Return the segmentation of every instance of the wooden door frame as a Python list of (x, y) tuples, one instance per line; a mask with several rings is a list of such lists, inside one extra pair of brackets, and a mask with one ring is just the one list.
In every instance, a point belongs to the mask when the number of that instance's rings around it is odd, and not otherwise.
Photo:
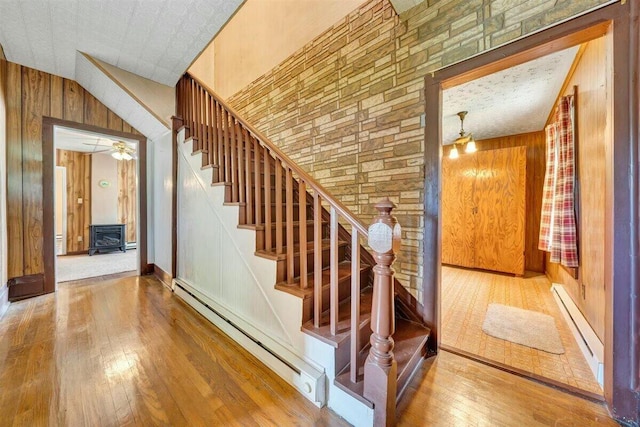
[[(68, 227), (67, 222), (63, 220), (62, 244), (64, 249), (62, 253), (65, 254), (67, 253), (67, 237)], [(67, 196), (66, 191), (59, 196), (62, 197), (62, 204), (63, 210), (62, 215), (65, 219), (68, 215), (67, 208)], [(54, 186), (55, 184), (55, 172), (57, 168), (64, 169), (62, 188), (66, 188), (67, 182), (66, 172), (67, 168), (64, 166), (60, 166), (54, 165)], [(55, 220), (55, 201), (57, 194), (54, 190), (54, 222)], [(54, 224), (54, 240), (56, 235), (55, 230), (55, 221)]]
[(604, 395), (610, 411), (615, 418), (636, 423), (640, 421), (638, 394), (640, 390), (640, 299), (636, 297), (640, 291), (640, 264), (638, 258), (640, 242), (638, 230), (639, 193), (638, 164), (639, 113), (640, 91), (638, 82), (640, 38), (640, 4), (634, 0), (610, 5), (435, 72), (425, 77), (425, 162), (423, 292), (424, 320), (431, 328), (430, 344), (435, 352), (440, 345), (441, 227), (440, 184), (442, 151), (441, 136), (442, 90), (519, 63), (602, 36), (602, 28), (610, 28), (613, 39), (613, 135), (612, 160), (606, 172), (607, 193), (605, 205), (605, 372)]
[(55, 291), (55, 243), (54, 200), (54, 172), (55, 166), (54, 127), (58, 126), (83, 131), (113, 136), (137, 141), (138, 171), (138, 189), (137, 194), (139, 210), (138, 214), (139, 240), (136, 244), (139, 252), (139, 262), (140, 274), (147, 274), (149, 270), (147, 248), (147, 176), (146, 137), (140, 135), (49, 117), (43, 117), (42, 129), (43, 157), (43, 245), (44, 267), (44, 293), (50, 293)]

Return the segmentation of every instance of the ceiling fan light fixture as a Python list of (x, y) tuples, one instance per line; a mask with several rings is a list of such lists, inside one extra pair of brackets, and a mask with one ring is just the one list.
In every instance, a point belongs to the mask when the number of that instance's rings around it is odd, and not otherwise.
[(129, 153), (125, 152), (122, 155), (123, 160), (128, 160), (126, 161), (133, 159), (133, 158)]
[(450, 151), (449, 158), (454, 159), (459, 157), (459, 153), (457, 149), (458, 144), (465, 146), (465, 153), (473, 153), (477, 151), (476, 143), (471, 133), (466, 133), (463, 126), (465, 118), (468, 112), (466, 111), (461, 111), (457, 113), (457, 114), (461, 122), (461, 126), (460, 130), (459, 135), (453, 143), (453, 147)]
[(470, 138), (465, 147), (465, 153), (473, 153), (477, 151), (475, 140), (470, 135)]
[(456, 159), (459, 157), (459, 153), (456, 145), (455, 143), (449, 152), (449, 158), (452, 159)]
[(116, 151), (111, 154), (113, 158), (115, 158), (117, 160), (122, 160), (124, 158), (123, 153), (119, 152), (121, 151)]

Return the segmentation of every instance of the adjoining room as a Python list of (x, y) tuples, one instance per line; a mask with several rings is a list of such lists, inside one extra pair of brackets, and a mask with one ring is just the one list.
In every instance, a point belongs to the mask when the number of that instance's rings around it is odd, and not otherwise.
[(533, 59), (444, 90), (442, 122), (443, 155), (442, 168), (442, 348), (597, 399), (602, 399), (604, 338), (604, 238), (606, 153), (612, 145), (611, 120), (611, 38), (609, 34), (583, 44)]
[(54, 130), (55, 162), (55, 233), (56, 279), (58, 283), (128, 272), (134, 273), (138, 270), (137, 237), (137, 152), (136, 141), (56, 126)]

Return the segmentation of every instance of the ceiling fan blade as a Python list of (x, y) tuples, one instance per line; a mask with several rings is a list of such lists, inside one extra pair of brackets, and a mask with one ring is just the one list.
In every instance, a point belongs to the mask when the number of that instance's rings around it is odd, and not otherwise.
[(90, 143), (85, 142), (81, 143), (84, 145), (97, 146), (110, 147), (113, 145), (111, 144), (102, 144), (97, 142), (95, 143)]
[(107, 150), (103, 150), (88, 152), (84, 154), (86, 155), (90, 155), (100, 153), (110, 152), (113, 150), (109, 149)]

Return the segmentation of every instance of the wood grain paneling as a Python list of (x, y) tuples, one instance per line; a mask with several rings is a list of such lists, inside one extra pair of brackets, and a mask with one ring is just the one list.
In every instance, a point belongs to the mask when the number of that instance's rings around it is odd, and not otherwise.
[(513, 273), (519, 275), (524, 275), (525, 208), (526, 190), (526, 146), (477, 152), (475, 156), (479, 162), (475, 181), (474, 198), (476, 208), (475, 215), (475, 265), (483, 269)]
[[(545, 170), (545, 136), (543, 131), (528, 133), (475, 141), (479, 151), (522, 146), (527, 146), (526, 159), (526, 210), (525, 241), (525, 270), (543, 273), (545, 269), (545, 252), (538, 250), (538, 244), (541, 208), (542, 202), (542, 192)], [(445, 164), (443, 159), (443, 178)], [(443, 231), (444, 229), (444, 219), (443, 217)], [(464, 155), (457, 160), (463, 159)]]
[(118, 116), (110, 110), (108, 111), (107, 120), (107, 125), (109, 129), (119, 131), (123, 131), (123, 120)]
[(600, 339), (604, 341), (605, 307), (605, 201), (606, 153), (611, 149), (613, 140), (609, 121), (611, 106), (611, 55), (608, 46), (610, 42), (609, 35), (588, 43), (564, 95), (573, 93), (573, 85), (577, 86), (576, 120), (577, 130), (577, 171), (579, 191), (578, 212), (580, 263), (577, 280), (556, 264), (547, 263), (547, 275), (554, 282), (563, 284)]
[(136, 242), (137, 229), (136, 212), (136, 160), (131, 160), (127, 161), (123, 160), (118, 162), (118, 215), (119, 223), (126, 223), (126, 242)]
[[(43, 200), (43, 159), (47, 156), (43, 153), (42, 122), (45, 117), (62, 118), (71, 122), (84, 125), (85, 116), (93, 123), (106, 129), (109, 122), (109, 110), (82, 88), (78, 83), (9, 62), (7, 68), (7, 196), (8, 276), (13, 278), (25, 275), (44, 273)], [(110, 119), (114, 127), (125, 127), (124, 121), (116, 116)], [(80, 230), (84, 243), (88, 242), (88, 230)], [(85, 204), (83, 216), (88, 216), (89, 204)], [(85, 169), (90, 159), (82, 159)], [(133, 133), (131, 126), (126, 124), (127, 128)]]
[(473, 206), (474, 180), (477, 170), (476, 156), (463, 156), (457, 159), (443, 158), (442, 175), (442, 263), (470, 267), (475, 267), (475, 226), (474, 213), (469, 207)]
[[(56, 150), (56, 165), (66, 167), (66, 175), (67, 215), (66, 219), (67, 225), (67, 252), (72, 253), (76, 252), (87, 251), (89, 247), (89, 226), (91, 223), (91, 212), (90, 208), (91, 204), (91, 188), (90, 184), (91, 172), (91, 156), (88, 156), (83, 153), (65, 150)], [(81, 198), (82, 203), (78, 203)], [(77, 239), (81, 237), (81, 242)]]
[(51, 117), (62, 119), (64, 114), (63, 109), (64, 105), (63, 101), (64, 97), (64, 90), (63, 86), (64, 80), (62, 77), (52, 75), (50, 85), (50, 96), (51, 102), (50, 113)]
[(3, 224), (0, 233), (0, 318), (7, 308), (7, 300), (8, 290), (5, 286), (7, 282), (7, 258), (6, 245), (7, 238), (6, 195), (6, 150), (7, 120), (6, 107), (7, 101), (6, 97), (7, 85), (7, 63), (3, 55), (1, 45), (0, 48), (0, 224)]
[(8, 277), (11, 278), (24, 275), (24, 266), (23, 249), (24, 245), (23, 234), (24, 229), (23, 224), (22, 195), (22, 101), (21, 97), (22, 91), (22, 75), (20, 65), (8, 62), (7, 67), (7, 186), (7, 201)]
[(42, 163), (42, 123), (41, 118), (50, 114), (50, 95), (49, 91), (50, 75), (33, 69), (22, 67), (22, 107), (23, 111), (22, 120), (22, 157), (23, 201), (24, 241), (24, 275), (43, 273), (44, 269), (43, 246)]
[(514, 147), (494, 150), (481, 151), (452, 160), (447, 158), (443, 159), (442, 210), (443, 225), (442, 240), (442, 262), (457, 265), (511, 273), (520, 275), (524, 274), (526, 173), (526, 147)]
[(99, 101), (85, 90), (84, 95), (84, 123), (90, 125), (96, 126), (104, 128), (108, 128), (108, 109)]
[(63, 94), (63, 119), (79, 123), (83, 123), (84, 111), (84, 90), (77, 82), (70, 80), (64, 79), (63, 86), (64, 91)]

